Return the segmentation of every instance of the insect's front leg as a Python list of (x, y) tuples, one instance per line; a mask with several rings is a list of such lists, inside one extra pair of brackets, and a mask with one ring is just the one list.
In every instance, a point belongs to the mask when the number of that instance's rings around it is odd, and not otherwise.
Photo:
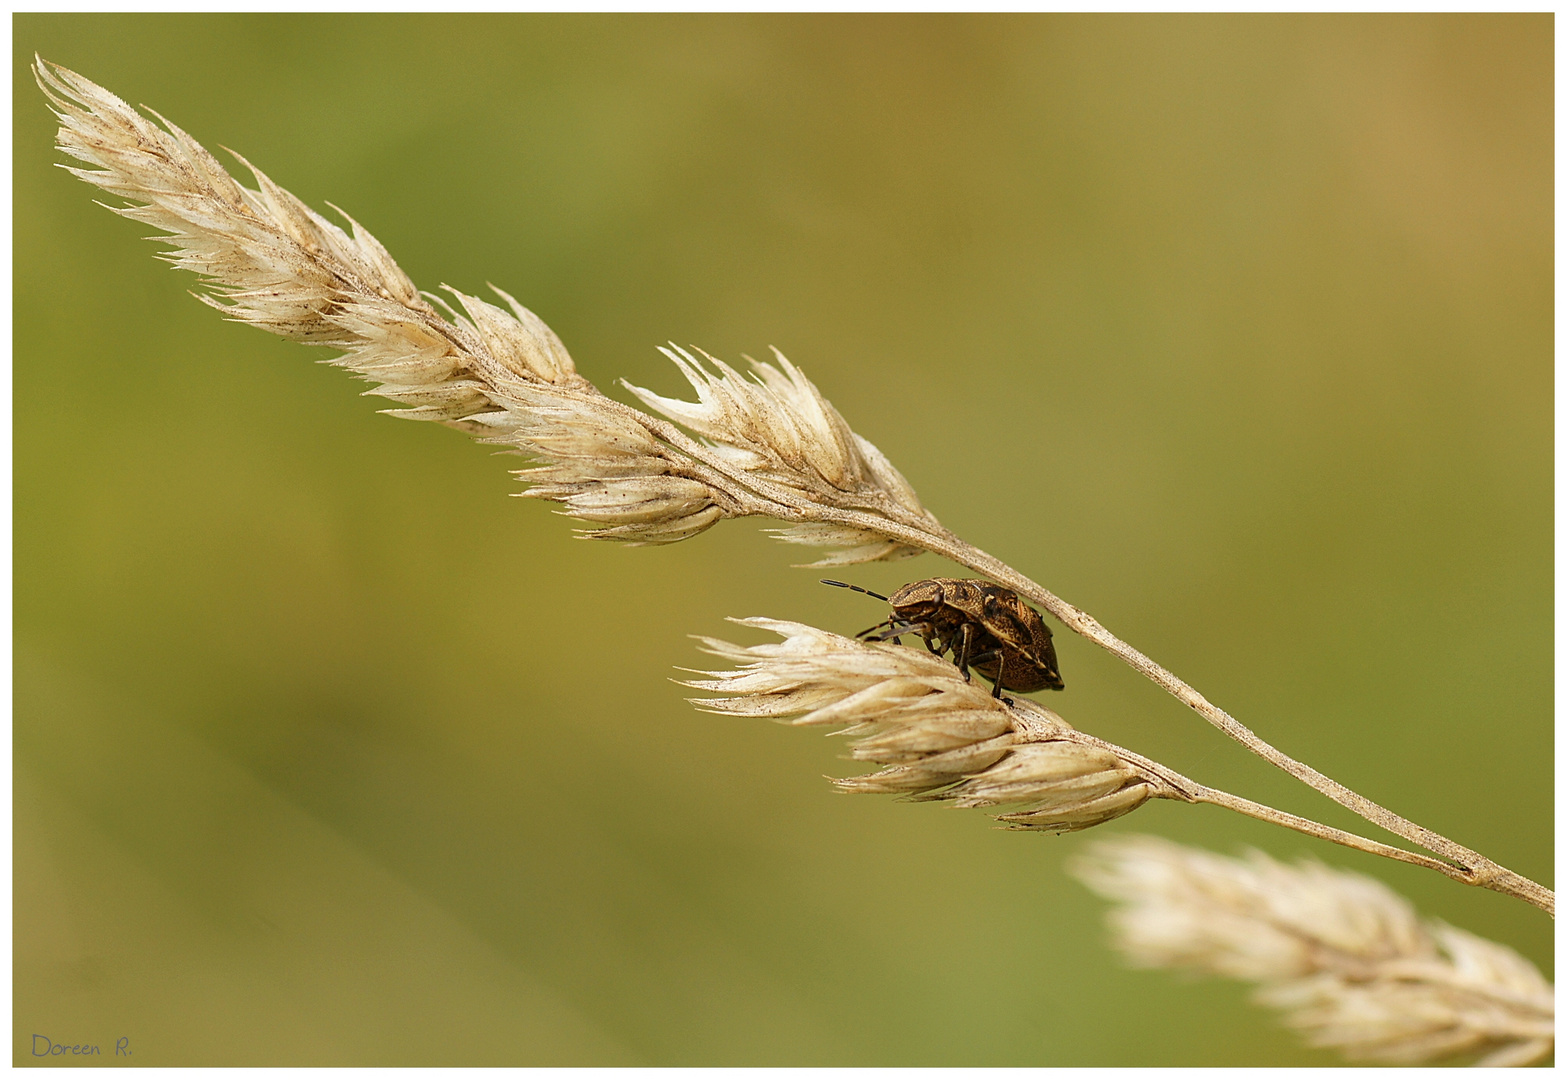
[(900, 641), (902, 635), (912, 633), (918, 634), (928, 641), (933, 630), (927, 622), (908, 622), (891, 619), (886, 622), (872, 627), (856, 636), (863, 640), (880, 642), (890, 640)]

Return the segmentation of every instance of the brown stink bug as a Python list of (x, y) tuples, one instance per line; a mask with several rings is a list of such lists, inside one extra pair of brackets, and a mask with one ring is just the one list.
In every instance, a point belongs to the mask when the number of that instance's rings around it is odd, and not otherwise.
[(852, 589), (891, 603), (894, 616), (856, 635), (866, 640), (883, 641), (913, 633), (923, 638), (928, 650), (940, 656), (952, 651), (954, 661), (967, 679), (970, 666), (994, 684), (994, 695), (999, 698), (1002, 688), (1026, 693), (1043, 689), (1064, 690), (1049, 630), (1039, 613), (1023, 601), (1015, 591), (984, 580), (935, 578), (909, 583), (889, 597), (846, 583), (824, 579), (825, 584)]

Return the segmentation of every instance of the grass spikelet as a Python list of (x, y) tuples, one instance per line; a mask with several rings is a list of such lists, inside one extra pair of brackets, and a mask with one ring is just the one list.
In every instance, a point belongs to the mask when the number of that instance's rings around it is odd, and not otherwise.
[(1290, 866), (1255, 850), (1233, 859), (1150, 836), (1125, 836), (1098, 841), (1073, 870), (1092, 890), (1120, 904), (1109, 917), (1116, 945), (1134, 966), (1191, 970), (1259, 983), (1258, 1000), (1280, 1011), (1313, 1045), (1338, 1049), (1351, 1059), (1409, 1065), (1468, 1055), (1481, 1065), (1526, 1065), (1546, 1057), (1554, 1048), (1554, 989), (1533, 966), (1509, 948), (1437, 922), (1422, 920), (1408, 901), (1372, 878), (1305, 859)]

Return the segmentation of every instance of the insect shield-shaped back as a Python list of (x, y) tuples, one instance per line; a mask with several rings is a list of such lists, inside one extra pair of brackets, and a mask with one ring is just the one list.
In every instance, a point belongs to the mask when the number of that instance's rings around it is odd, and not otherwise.
[(888, 600), (893, 609), (893, 617), (862, 632), (859, 637), (882, 642), (908, 633), (920, 636), (933, 654), (949, 653), (966, 678), (970, 666), (994, 684), (997, 697), (1002, 689), (1027, 693), (1042, 689), (1063, 690), (1050, 631), (1039, 614), (1010, 589), (983, 580), (938, 578), (909, 583), (888, 598), (842, 582), (826, 582)]

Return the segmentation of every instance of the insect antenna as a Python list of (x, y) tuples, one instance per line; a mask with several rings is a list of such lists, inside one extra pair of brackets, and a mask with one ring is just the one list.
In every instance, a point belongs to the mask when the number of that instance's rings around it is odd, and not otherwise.
[(859, 586), (837, 581), (825, 579), (821, 579), (821, 583), (844, 588), (863, 593), (877, 599), (884, 601), (889, 601), (888, 597), (882, 595), (863, 588)]

